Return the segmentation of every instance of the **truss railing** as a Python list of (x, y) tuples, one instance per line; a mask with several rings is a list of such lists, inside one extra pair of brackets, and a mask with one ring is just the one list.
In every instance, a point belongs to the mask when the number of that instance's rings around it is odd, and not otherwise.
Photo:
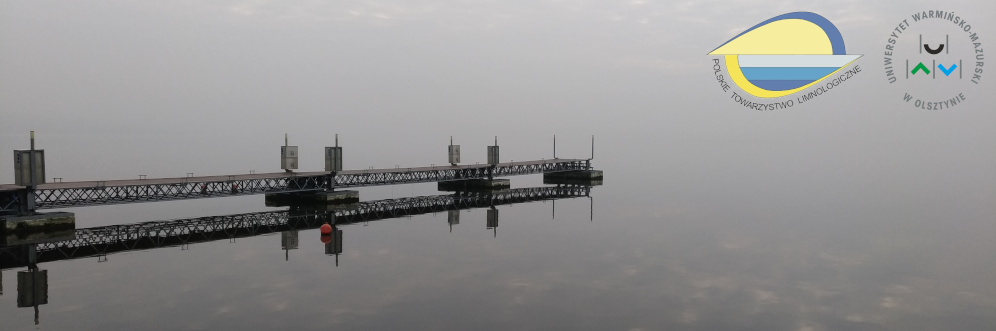
[(325, 187), (326, 175), (317, 176), (291, 176), (279, 178), (261, 178), (217, 181), (114, 186), (100, 186), (77, 188), (35, 189), (36, 209), (44, 209), (98, 205), (190, 199), (274, 193), (284, 193), (312, 191)]
[[(81, 186), (65, 185), (50, 188), (40, 187), (34, 190), (34, 210), (99, 205), (163, 201), (275, 193), (287, 193), (357, 187), (447, 181), (465, 179), (476, 179), (588, 169), (590, 165), (589, 160), (549, 160), (499, 164), (495, 166), (482, 165), (451, 169), (446, 167), (432, 168), (399, 169), (395, 171), (348, 171), (335, 174), (321, 173), (290, 173), (286, 176), (279, 174), (269, 177), (229, 176), (225, 179), (218, 179), (224, 176), (172, 180), (166, 183), (153, 181), (144, 182), (126, 181), (128, 184), (108, 185), (103, 181)], [(1, 191), (0, 196), (0, 212), (13, 211), (18, 203), (16, 191)], [(204, 180), (210, 178), (220, 180)]]
[(16, 211), (19, 201), (18, 192), (16, 191), (0, 191), (0, 213)]
[(544, 163), (502, 164), (491, 167), (467, 168), (469, 169), (409, 170), (400, 169), (394, 172), (361, 173), (339, 174), (335, 175), (335, 187), (353, 187), (433, 182), (467, 179), (484, 179), (490, 176), (499, 177), (535, 174), (576, 170), (584, 170), (590, 168), (587, 160), (580, 160), (558, 161), (552, 160)]

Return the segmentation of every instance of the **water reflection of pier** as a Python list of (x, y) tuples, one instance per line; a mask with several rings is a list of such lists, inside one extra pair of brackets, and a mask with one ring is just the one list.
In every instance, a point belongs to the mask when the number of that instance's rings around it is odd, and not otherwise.
[[(326, 222), (333, 226), (332, 235), (322, 237), (327, 255), (335, 255), (338, 266), (338, 255), (343, 252), (341, 225), (447, 211), (447, 219), (450, 227), (459, 223), (459, 211), (463, 209), (488, 208), (487, 229), (497, 228), (498, 219), (496, 206), (537, 201), (563, 199), (589, 196), (591, 186), (563, 186), (524, 188), (498, 191), (460, 192), (454, 194), (390, 199), (343, 205), (327, 205), (293, 206), (286, 210), (139, 223), (88, 228), (57, 234), (60, 238), (39, 239), (17, 237), (17, 233), (4, 235), (6, 246), (0, 246), (0, 270), (24, 267), (28, 270), (17, 272), (17, 307), (35, 308), (35, 324), (39, 324), (39, 306), (48, 304), (48, 273), (37, 266), (41, 263), (98, 256), (98, 261), (105, 261), (108, 254), (121, 252), (181, 246), (198, 243), (257, 236), (281, 232), (281, 248), (286, 251), (299, 248), (298, 231), (318, 228)], [(0, 278), (0, 295), (3, 295), (3, 284)]]
[[(64, 240), (23, 245), (0, 247), (0, 269), (24, 267), (39, 263), (88, 257), (100, 257), (119, 252), (152, 249), (163, 247), (183, 246), (196, 243), (256, 236), (265, 234), (316, 228), (327, 222), (333, 226), (453, 210), (481, 208), (534, 201), (581, 197), (588, 196), (591, 188), (586, 186), (557, 186), (478, 192), (463, 192), (454, 194), (379, 200), (343, 206), (326, 206), (292, 207), (288, 210), (205, 217), (167, 221), (161, 221), (78, 229)], [(282, 241), (285, 250), (296, 248), (296, 236), (288, 233)], [(497, 211), (489, 210), (487, 223), (488, 229), (497, 226)], [(451, 212), (447, 220), (451, 226), (459, 223), (459, 215)], [(339, 248), (330, 248), (336, 253), (341, 252), (341, 235), (338, 241)]]

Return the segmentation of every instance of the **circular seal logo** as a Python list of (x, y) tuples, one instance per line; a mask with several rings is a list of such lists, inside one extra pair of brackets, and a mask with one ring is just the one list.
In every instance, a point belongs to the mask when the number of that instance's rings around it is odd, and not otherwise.
[(888, 83), (901, 89), (903, 102), (917, 108), (928, 110), (946, 110), (968, 101), (982, 79), (984, 60), (982, 41), (967, 20), (952, 12), (933, 10), (915, 13), (897, 24), (888, 37), (884, 53), (884, 73)]

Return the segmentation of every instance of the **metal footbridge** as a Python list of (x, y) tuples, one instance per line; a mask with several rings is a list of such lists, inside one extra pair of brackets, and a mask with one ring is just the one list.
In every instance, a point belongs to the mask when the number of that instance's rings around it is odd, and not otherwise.
[(354, 170), (330, 172), (290, 172), (151, 179), (65, 182), (38, 184), (31, 190), (24, 186), (12, 185), (0, 185), (0, 212), (15, 212), (19, 205), (32, 205), (32, 210), (101, 205), (163, 201), (244, 195), (334, 190), (340, 188), (434, 182), (471, 179), (489, 179), (497, 177), (560, 172), (591, 169), (590, 159), (549, 159), (489, 164)]

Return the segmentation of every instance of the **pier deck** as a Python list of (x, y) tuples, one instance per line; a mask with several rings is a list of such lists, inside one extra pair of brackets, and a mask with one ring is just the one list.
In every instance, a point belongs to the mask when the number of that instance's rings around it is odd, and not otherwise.
[[(590, 168), (590, 161), (585, 159), (548, 159), (540, 160), (500, 163), (496, 165), (485, 164), (353, 170), (345, 170), (334, 173), (326, 172), (288, 172), (168, 178), (65, 182), (49, 183), (37, 185), (34, 191), (34, 209), (44, 209), (85, 206), (189, 199), (226, 196), (313, 191), (341, 188), (430, 182), (498, 177), (580, 170)], [(26, 187), (14, 185), (0, 185), (0, 211), (10, 211), (24, 195)]]

